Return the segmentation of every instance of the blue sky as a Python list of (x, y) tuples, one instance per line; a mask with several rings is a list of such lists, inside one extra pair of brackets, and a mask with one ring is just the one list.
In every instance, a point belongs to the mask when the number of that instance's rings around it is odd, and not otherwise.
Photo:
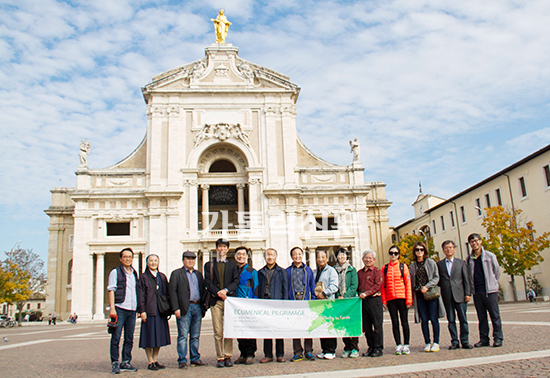
[(90, 168), (104, 168), (126, 157), (141, 142), (146, 130), (145, 104), (140, 90), (156, 74), (203, 57), (205, 48), (215, 41), (211, 20), (222, 6), (233, 25), (226, 41), (238, 47), (240, 57), (288, 75), (302, 89), (297, 105), (297, 127), (301, 140), (321, 158), (344, 166), (351, 163), (348, 140), (359, 137), (366, 181), (384, 181), (390, 202), (390, 225), (397, 225), (413, 216), (411, 205), (418, 193), (418, 184), (421, 180), (424, 192), (447, 198), (550, 143), (550, 1), (440, 1), (418, 0), (394, 1), (214, 1), (102, 1), (2, 0), (0, 7), (0, 251), (10, 250), (17, 241), (47, 260), (49, 217), (42, 211), (49, 206), (51, 187), (75, 185), (79, 140), (88, 138), (93, 146), (88, 161)]

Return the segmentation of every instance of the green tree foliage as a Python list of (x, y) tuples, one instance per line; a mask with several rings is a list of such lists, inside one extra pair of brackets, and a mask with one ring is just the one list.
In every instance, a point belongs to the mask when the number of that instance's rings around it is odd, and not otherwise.
[(522, 227), (520, 217), (522, 210), (518, 209), (514, 211), (506, 210), (501, 206), (496, 206), (485, 209), (487, 215), (481, 224), (486, 229), (487, 237), (484, 241), (483, 245), (485, 249), (495, 253), (499, 263), (506, 273), (510, 275), (512, 280), (514, 295), (514, 299), (517, 300), (514, 276), (516, 275), (525, 276), (525, 272), (544, 260), (541, 254), (543, 250), (550, 247), (550, 233), (546, 232), (536, 238), (536, 231), (532, 222), (526, 222)]
[(41, 292), (44, 288), (46, 280), (44, 270), (44, 263), (37, 254), (30, 250), (18, 248), (6, 254), (7, 257), (1, 264), (5, 279), (0, 277), (0, 282), (4, 285), (1, 293), (5, 303), (15, 304), (20, 314), (25, 303), (31, 295)]
[(413, 260), (413, 253), (412, 249), (413, 245), (417, 242), (424, 242), (428, 247), (428, 253), (431, 258), (437, 261), (439, 260), (439, 257), (436, 255), (433, 240), (433, 238), (428, 239), (428, 244), (422, 235), (405, 235), (397, 244), (401, 252), (400, 262), (410, 265)]

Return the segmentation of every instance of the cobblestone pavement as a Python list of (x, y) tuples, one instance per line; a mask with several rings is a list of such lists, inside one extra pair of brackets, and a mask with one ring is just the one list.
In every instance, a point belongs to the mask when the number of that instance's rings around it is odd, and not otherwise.
[[(263, 342), (259, 339), (255, 365), (218, 369), (214, 367), (215, 359), (211, 320), (206, 318), (203, 322), (200, 349), (202, 359), (210, 366), (177, 370), (176, 335), (175, 321), (171, 320), (172, 345), (161, 349), (159, 361), (167, 366), (166, 370), (156, 372), (148, 371), (145, 353), (137, 347), (139, 338), (139, 326), (137, 326), (132, 363), (140, 370), (135, 373), (124, 373), (136, 377), (157, 375), (164, 377), (200, 377), (207, 375), (216, 378), (291, 375), (298, 377), (367, 377), (380, 376), (405, 377), (445, 377), (449, 376), (504, 377), (550, 377), (550, 351), (546, 346), (550, 336), (550, 303), (530, 303), (523, 302), (501, 304), (504, 334), (504, 346), (500, 348), (476, 348), (472, 350), (447, 350), (450, 342), (446, 321), (441, 320), (441, 351), (437, 353), (424, 353), (420, 325), (412, 323), (412, 310), (410, 315), (411, 335), (411, 354), (407, 356), (393, 356), (394, 345), (389, 317), (385, 312), (384, 330), (385, 352), (384, 357), (376, 358), (343, 359), (277, 363), (259, 364), (259, 359), (263, 357)], [(56, 326), (38, 325), (27, 325), (13, 329), (0, 329), (0, 339), (7, 336), (8, 342), (0, 341), (0, 366), (3, 376), (39, 377), (70, 376), (89, 377), (110, 374), (109, 351), (109, 336), (106, 331), (106, 321), (74, 325), (63, 323)], [(478, 341), (477, 319), (473, 306), (468, 307), (468, 316), (470, 323), (470, 340), (472, 344)], [(292, 357), (291, 340), (285, 340), (286, 359)], [(366, 341), (361, 337), (360, 345), (361, 351), (366, 351)], [(341, 356), (343, 344), (339, 339), (337, 355)], [(314, 340), (315, 352), (320, 352), (319, 340)], [(234, 351), (238, 355), (237, 344), (235, 340)]]

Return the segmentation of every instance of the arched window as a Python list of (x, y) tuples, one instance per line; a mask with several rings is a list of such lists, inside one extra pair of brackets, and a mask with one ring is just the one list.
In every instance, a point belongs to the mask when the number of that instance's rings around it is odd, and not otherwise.
[(237, 172), (235, 166), (230, 161), (226, 160), (218, 160), (211, 165), (209, 171), (211, 173), (217, 172), (220, 173), (224, 173)]

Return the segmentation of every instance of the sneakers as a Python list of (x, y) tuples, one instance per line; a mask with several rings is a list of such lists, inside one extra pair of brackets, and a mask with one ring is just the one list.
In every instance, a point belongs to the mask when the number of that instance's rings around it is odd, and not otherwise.
[(305, 355), (305, 359), (309, 360), (310, 361), (315, 361), (315, 358), (312, 353), (306, 353)]
[(113, 363), (112, 361), (112, 373), (115, 374), (120, 374), (120, 368), (119, 363), (118, 361), (114, 361)]
[(440, 348), (438, 343), (433, 343), (433, 345), (431, 347), (430, 352), (436, 352), (440, 351)]
[(355, 350), (352, 350), (349, 356), (351, 358), (358, 358), (359, 356), (359, 351), (354, 349)]
[(317, 358), (322, 359), (326, 358), (325, 357), (325, 354), (323, 353), (321, 353), (317, 355)]
[(351, 353), (351, 351), (344, 351), (344, 352), (341, 357), (342, 358), (349, 358)]
[(408, 355), (410, 354), (410, 350), (409, 345), (404, 345), (402, 350), (402, 354), (404, 355)]
[(337, 356), (333, 353), (326, 353), (325, 355), (324, 353), (324, 358), (328, 360), (331, 360), (335, 358)]
[(303, 355), (299, 354), (301, 355), (296, 354), (298, 355), (294, 355), (290, 360), (291, 362), (295, 362), (304, 360)]
[(395, 348), (395, 354), (397, 355), (401, 355), (403, 351), (403, 349), (402, 345), (397, 345)]
[(431, 350), (431, 345), (432, 344), (428, 343), (425, 345), (424, 352), (430, 352)]
[(120, 367), (120, 371), (127, 371), (136, 372), (138, 369), (134, 367), (128, 362), (123, 362), (118, 366)]

